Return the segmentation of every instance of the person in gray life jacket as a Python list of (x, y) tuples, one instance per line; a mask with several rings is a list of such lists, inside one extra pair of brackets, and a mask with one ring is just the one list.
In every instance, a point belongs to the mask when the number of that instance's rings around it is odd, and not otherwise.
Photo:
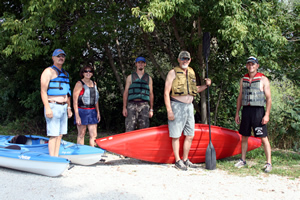
[[(258, 59), (252, 56), (247, 59), (246, 66), (248, 72), (240, 81), (240, 88), (239, 95), (237, 99), (237, 105), (235, 118), (235, 122), (240, 125), (239, 133), (242, 135), (242, 141), (241, 145), (242, 153), (241, 159), (235, 164), (235, 167), (240, 168), (246, 166), (246, 154), (248, 147), (248, 139), (251, 134), (251, 128), (253, 131), (255, 137), (260, 137), (263, 144), (267, 162), (265, 166), (265, 172), (269, 172), (272, 170), (271, 155), (271, 147), (267, 135), (267, 125), (266, 125), (269, 121), (269, 117), (272, 103), (271, 96), (270, 84), (268, 78), (263, 74), (258, 72), (259, 64)], [(241, 122), (240, 120), (239, 111), (243, 105)], [(266, 111), (264, 106), (266, 103)]]
[[(194, 130), (195, 126), (194, 111), (193, 101), (195, 96), (200, 92), (204, 91), (207, 87), (211, 85), (211, 80), (208, 78), (205, 79), (205, 85), (197, 86), (196, 78), (194, 70), (189, 66), (192, 59), (188, 51), (181, 51), (179, 55), (177, 60), (180, 65), (169, 71), (165, 82), (164, 99), (167, 112), (168, 121), (169, 137), (172, 138), (172, 146), (175, 158), (175, 168), (186, 171), (189, 168), (197, 168), (197, 166), (190, 161), (189, 161), (188, 157), (191, 145), (195, 134)], [(180, 145), (180, 138), (183, 132), (185, 136), (183, 146), (183, 153), (182, 160), (179, 153)]]
[(146, 63), (146, 59), (143, 57), (137, 57), (135, 61), (136, 71), (127, 77), (126, 82), (125, 89), (123, 95), (123, 109), (122, 113), (125, 118), (126, 116), (125, 122), (125, 126), (126, 132), (131, 131), (138, 129), (149, 128), (149, 118), (152, 118), (153, 114), (153, 103), (154, 99), (152, 78), (145, 72)]
[(59, 153), (60, 143), (63, 135), (67, 134), (68, 120), (72, 115), (71, 107), (70, 102), (71, 92), (69, 82), (69, 75), (62, 67), (65, 61), (66, 53), (61, 49), (55, 49), (52, 55), (53, 65), (45, 69), (41, 75), (40, 84), (41, 82), (41, 98), (44, 105), (44, 113), (46, 121), (47, 127), (47, 134), (50, 138), (48, 143), (49, 155), (52, 156), (58, 156)]
[(99, 94), (96, 83), (91, 79), (94, 74), (94, 69), (90, 66), (84, 66), (80, 71), (80, 76), (82, 79), (76, 83), (73, 92), (73, 104), (75, 116), (74, 119), (74, 124), (76, 124), (78, 132), (77, 143), (84, 145), (84, 137), (86, 133), (86, 129), (88, 128), (90, 137), (89, 142), (90, 146), (95, 146), (95, 140), (97, 137), (97, 123), (99, 123), (101, 119), (98, 100), (99, 100)]

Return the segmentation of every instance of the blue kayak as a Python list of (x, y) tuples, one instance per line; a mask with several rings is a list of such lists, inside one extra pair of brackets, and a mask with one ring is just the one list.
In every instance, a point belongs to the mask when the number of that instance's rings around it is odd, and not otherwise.
[[(91, 165), (97, 163), (101, 158), (101, 157), (105, 152), (105, 150), (98, 148), (85, 145), (76, 144), (68, 141), (62, 140), (59, 152), (59, 157), (65, 158), (71, 161), (71, 163), (83, 165)], [(25, 135), (26, 137), (26, 143), (24, 144), (18, 144), (10, 143), (14, 136), (12, 136), (0, 135), (0, 147), (6, 147), (13, 144), (20, 146), (23, 150), (23, 148), (27, 149), (31, 151), (49, 154), (48, 148), (48, 144), (49, 138), (41, 136), (33, 135)]]
[(22, 171), (34, 173), (43, 175), (48, 176), (58, 176), (62, 174), (69, 166), (70, 161), (64, 158), (56, 157), (49, 156), (48, 154), (37, 152), (30, 151), (27, 149), (22, 149), (16, 145), (11, 145), (4, 148), (0, 147), (0, 166), (3, 167)]

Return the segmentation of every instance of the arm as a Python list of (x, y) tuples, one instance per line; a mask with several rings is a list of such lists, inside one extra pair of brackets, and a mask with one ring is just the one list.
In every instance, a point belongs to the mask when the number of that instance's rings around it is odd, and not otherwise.
[(164, 97), (165, 104), (167, 111), (168, 119), (170, 120), (174, 120), (175, 118), (174, 119), (174, 114), (171, 107), (170, 98), (170, 94), (172, 86), (173, 81), (175, 78), (176, 77), (175, 72), (174, 70), (170, 70), (168, 74), (165, 82)]
[(124, 89), (123, 98), (123, 110), (122, 112), (124, 117), (127, 117), (127, 104), (128, 96), (128, 92), (131, 82), (131, 75), (129, 75), (126, 80), (125, 91)]
[(207, 78), (205, 78), (206, 84), (205, 85), (197, 86), (197, 92), (199, 93), (203, 91), (211, 85), (211, 79)]
[[(97, 119), (99, 123), (101, 119), (101, 118), (99, 106), (99, 101), (98, 100), (96, 104), (95, 105), (95, 106), (97, 113)], [(96, 83), (95, 84), (96, 86)]]
[(264, 91), (266, 98), (266, 111), (261, 123), (263, 124), (263, 125), (268, 123), (269, 119), (269, 118), (271, 107), (272, 102), (271, 98), (271, 94), (270, 85), (269, 81), (267, 77), (263, 77), (263, 79)]
[(81, 125), (81, 119), (79, 115), (78, 106), (78, 99), (80, 92), (81, 91), (83, 86), (81, 82), (79, 81), (78, 81), (75, 86), (73, 90), (73, 106), (76, 119), (76, 123), (77, 125)]
[(45, 110), (45, 114), (47, 118), (51, 118), (53, 117), (53, 113), (51, 109), (49, 104), (48, 99), (47, 91), (48, 87), (51, 77), (52, 74), (51, 73), (50, 68), (46, 68), (43, 72), (40, 79), (41, 87), (41, 98), (44, 105)]
[(150, 100), (150, 105), (149, 118), (152, 118), (153, 114), (153, 104), (154, 100), (153, 87), (153, 82), (151, 77), (149, 75), (150, 80), (149, 78), (149, 84), (150, 96), (149, 94)]
[(71, 118), (73, 114), (71, 108), (71, 99), (70, 101), (71, 97), (69, 95), (67, 101), (68, 106), (67, 110), (68, 114), (68, 118)]
[(235, 122), (238, 124), (240, 124), (240, 121), (239, 112), (241, 108), (242, 104), (242, 87), (243, 79), (241, 79), (240, 82), (240, 90), (239, 95), (237, 99), (237, 105), (235, 117)]

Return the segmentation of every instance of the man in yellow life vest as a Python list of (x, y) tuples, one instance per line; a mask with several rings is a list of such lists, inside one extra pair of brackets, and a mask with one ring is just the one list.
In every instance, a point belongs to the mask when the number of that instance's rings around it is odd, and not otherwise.
[[(188, 156), (194, 135), (195, 120), (194, 117), (194, 108), (192, 102), (197, 93), (204, 91), (207, 87), (211, 85), (211, 79), (205, 79), (206, 83), (205, 85), (197, 86), (196, 81), (195, 73), (193, 69), (189, 65), (191, 61), (191, 57), (189, 52), (185, 51), (181, 51), (178, 57), (178, 64), (180, 65), (169, 71), (165, 82), (164, 99), (167, 111), (168, 119), (169, 135), (172, 139), (172, 146), (175, 158), (175, 167), (182, 170), (187, 170), (188, 167), (192, 168), (196, 168), (196, 165), (195, 165), (189, 161)], [(183, 131), (185, 138), (183, 148), (183, 154), (181, 160), (179, 153), (180, 144), (179, 139)]]
[[(237, 124), (241, 124), (240, 127), (239, 132), (242, 136), (242, 141), (241, 145), (242, 151), (242, 156), (240, 160), (235, 164), (235, 167), (240, 168), (246, 166), (246, 154), (248, 147), (248, 139), (251, 134), (251, 129), (253, 129), (254, 135), (256, 137), (260, 137), (262, 142), (267, 160), (267, 164), (264, 166), (265, 172), (269, 172), (272, 170), (271, 157), (271, 147), (267, 135), (267, 128), (266, 124), (268, 123), (272, 103), (271, 96), (270, 84), (268, 78), (264, 76), (265, 75), (257, 71), (259, 67), (258, 59), (252, 56), (247, 59), (246, 66), (248, 72), (240, 81), (240, 90), (239, 95), (237, 99), (237, 106), (236, 111), (235, 120)], [(239, 111), (243, 105), (242, 115), (242, 119), (240, 122)], [(264, 106), (266, 102), (266, 112)]]
[(137, 57), (135, 61), (136, 71), (127, 77), (126, 82), (125, 89), (123, 95), (123, 109), (122, 113), (125, 118), (126, 116), (125, 123), (126, 132), (132, 131), (136, 129), (141, 129), (149, 127), (149, 120), (153, 115), (153, 101), (154, 99), (152, 79), (145, 71), (146, 63), (146, 59), (143, 57)]

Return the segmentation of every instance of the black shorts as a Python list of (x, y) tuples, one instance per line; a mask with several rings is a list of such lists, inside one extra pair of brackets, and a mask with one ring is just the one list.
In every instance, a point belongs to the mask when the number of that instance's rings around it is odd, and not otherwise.
[(253, 130), (255, 138), (256, 137), (266, 137), (267, 135), (267, 126), (266, 124), (264, 125), (261, 124), (262, 120), (263, 116), (264, 118), (265, 112), (264, 107), (258, 106), (244, 106), (242, 112), (242, 117), (239, 133), (244, 136), (251, 136), (251, 127)]

